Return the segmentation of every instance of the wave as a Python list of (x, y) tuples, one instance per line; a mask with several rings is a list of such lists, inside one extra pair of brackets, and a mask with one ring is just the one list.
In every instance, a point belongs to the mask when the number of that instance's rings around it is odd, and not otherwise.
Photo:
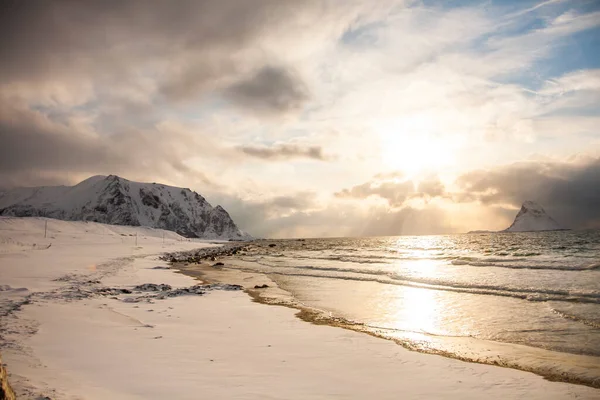
[[(418, 257), (404, 257), (400, 258), (396, 257), (380, 256), (361, 256), (357, 255), (347, 256), (342, 255), (318, 256), (293, 255), (290, 258), (297, 260), (313, 260), (332, 261), (359, 264), (391, 264), (392, 262), (411, 261), (449, 261), (449, 264), (456, 266), (466, 266), (515, 269), (544, 270), (561, 271), (579, 271), (600, 270), (600, 263), (593, 263), (585, 265), (566, 265), (562, 264), (556, 265), (523, 263), (522, 265), (518, 262), (527, 262), (528, 260), (524, 258), (503, 258), (493, 257), (485, 258), (460, 256)], [(272, 254), (273, 258), (282, 258), (286, 256), (281, 254)]]
[[(445, 261), (455, 266), (491, 267), (496, 268), (519, 269), (544, 270), (565, 271), (580, 271), (600, 269), (600, 263), (594, 263), (586, 265), (568, 265), (562, 264), (558, 265), (534, 264), (525, 257), (532, 255), (540, 255), (540, 253), (522, 253), (517, 257), (475, 257), (448, 255), (406, 256), (366, 255), (343, 255), (337, 254), (316, 256), (312, 256), (301, 254), (297, 254), (286, 256), (298, 260), (318, 260), (360, 264), (387, 264), (396, 263), (404, 261)], [(268, 254), (277, 258), (286, 257), (284, 254)]]
[(456, 335), (445, 333), (437, 333), (431, 332), (424, 330), (405, 329), (388, 327), (370, 324), (366, 324), (358, 323), (352, 321), (352, 323), (376, 330), (383, 331), (397, 332), (410, 333), (423, 334), (428, 336), (448, 338), (475, 338), (475, 335), (462, 335), (454, 334)]
[[(575, 265), (569, 266), (559, 265), (555, 266), (549, 265), (515, 264), (504, 264), (503, 261), (512, 261), (510, 260), (501, 260), (502, 262), (495, 260), (478, 261), (478, 260), (469, 261), (462, 259), (456, 259), (451, 261), (451, 264), (457, 266), (466, 265), (478, 267), (489, 267), (513, 269), (551, 270), (558, 271), (583, 271), (600, 269), (600, 264), (580, 265)], [(519, 260), (511, 260), (515, 262)]]
[[(266, 271), (258, 271), (268, 274), (286, 276), (308, 277), (368, 282), (421, 288), (426, 289), (485, 295), (491, 295), (516, 298), (534, 302), (556, 301), (582, 303), (600, 304), (600, 292), (574, 291), (510, 287), (497, 285), (489, 285), (471, 284), (405, 276), (392, 272), (385, 271), (329, 267), (309, 266), (276, 266), (260, 261), (253, 261), (270, 269)], [(239, 267), (237, 269), (248, 272), (257, 272), (255, 269)], [(312, 273), (309, 271), (329, 273), (325, 274)], [(281, 271), (286, 268), (291, 271)]]
[(388, 262), (383, 260), (395, 260), (398, 258), (386, 257), (378, 257), (356, 256), (341, 256), (333, 255), (331, 256), (316, 257), (302, 256), (294, 256), (293, 259), (308, 260), (317, 260), (332, 261), (349, 262), (363, 264), (387, 264)]
[(600, 329), (600, 321), (596, 321), (585, 318), (581, 316), (570, 313), (565, 311), (552, 308), (552, 311), (563, 318), (578, 322), (590, 327), (597, 329)]

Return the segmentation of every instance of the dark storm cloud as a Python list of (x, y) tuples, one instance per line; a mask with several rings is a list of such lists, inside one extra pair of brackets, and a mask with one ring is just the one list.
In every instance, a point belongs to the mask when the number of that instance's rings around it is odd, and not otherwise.
[(302, 2), (294, 1), (281, 2), (276, 0), (232, 1), (210, 0), (182, 0), (175, 2), (148, 2), (140, 0), (120, 1), (114, 0), (81, 2), (66, 0), (43, 1), (33, 0), (29, 1), (9, 0), (1, 4), (0, 33), (3, 39), (0, 52), (3, 62), (3, 72), (25, 73), (32, 72), (25, 67), (44, 69), (46, 64), (52, 65), (53, 60), (67, 66), (70, 60), (60, 58), (77, 54), (93, 56), (96, 62), (111, 55), (103, 52), (117, 46), (139, 53), (153, 53), (158, 56), (189, 50), (239, 47), (253, 40), (272, 25), (302, 6)]
[(494, 169), (474, 171), (461, 176), (456, 180), (463, 191), (456, 196), (456, 201), (471, 201), (476, 200), (488, 205), (503, 204), (511, 204), (517, 207), (526, 200), (532, 200), (539, 203), (556, 219), (564, 225), (575, 228), (600, 227), (600, 157), (583, 163), (551, 162), (522, 162)]
[(42, 132), (43, 128), (34, 124), (12, 124), (0, 120), (0, 172), (11, 173), (25, 169), (40, 169), (56, 167), (66, 170), (77, 167), (83, 164), (92, 168), (97, 167), (101, 164), (110, 164), (116, 161), (114, 156), (104, 144), (98, 140), (84, 136), (72, 135), (68, 132)]
[(331, 158), (323, 154), (323, 149), (319, 146), (314, 146), (304, 147), (296, 145), (279, 145), (281, 146), (267, 147), (261, 147), (245, 146), (239, 147), (240, 151), (249, 156), (250, 156), (266, 160), (287, 160), (297, 158), (307, 158), (321, 161), (325, 161)]
[[(168, 143), (162, 143), (156, 139), (160, 132), (140, 132), (134, 130), (118, 134), (98, 136), (79, 132), (68, 124), (59, 123), (40, 113), (27, 109), (12, 106), (0, 100), (0, 185), (35, 185), (56, 183), (58, 175), (94, 173), (139, 174), (167, 174), (171, 172), (183, 173), (196, 180), (205, 184), (211, 183), (201, 172), (192, 170), (180, 161), (186, 154), (177, 147)], [(182, 134), (170, 133), (179, 144), (189, 142), (191, 147), (191, 139)]]
[(157, 80), (159, 89), (167, 99), (186, 99), (195, 97), (205, 91), (228, 89), (227, 93), (235, 103), (245, 108), (252, 107), (253, 99), (261, 111), (286, 111), (299, 107), (306, 98), (306, 88), (290, 72), (280, 68), (265, 67), (250, 79), (244, 80), (243, 75), (259, 66), (260, 60), (258, 42), (280, 31), (291, 31), (298, 28), (295, 18), (304, 11), (317, 12), (321, 6), (319, 2), (264, 0), (243, 1), (201, 0), (184, 0), (173, 2), (148, 2), (140, 0), (120, 1), (113, 0), (101, 1), (29, 1), (9, 0), (0, 3), (0, 82), (34, 82), (49, 79), (56, 81), (86, 78), (103, 85), (120, 83), (126, 84), (133, 79), (138, 79), (141, 73), (149, 73)]
[(193, 61), (190, 66), (184, 66), (173, 71), (166, 77), (160, 88), (160, 92), (169, 100), (182, 101), (194, 99), (200, 92), (211, 90), (215, 90), (221, 85), (231, 80), (238, 72), (238, 66), (227, 57), (223, 57), (217, 56), (207, 63), (206, 60), (198, 61)]
[(229, 87), (225, 92), (226, 95), (232, 102), (250, 110), (262, 112), (268, 114), (278, 114), (300, 109), (309, 97), (307, 89), (301, 79), (282, 67), (267, 66), (262, 68), (255, 74), (248, 79), (242, 80)]
[[(167, 170), (191, 175), (203, 182), (208, 182), (202, 173), (189, 169), (182, 160), (209, 151), (208, 138), (203, 138), (201, 146), (189, 137), (168, 132), (168, 137), (156, 133), (158, 124), (173, 110), (174, 101), (188, 100), (211, 94), (222, 95), (235, 106), (261, 116), (297, 110), (307, 99), (308, 91), (301, 79), (289, 69), (270, 66), (272, 61), (260, 46), (265, 43), (281, 46), (286, 34), (295, 39), (294, 32), (303, 31), (307, 20), (313, 21), (322, 14), (323, 2), (292, 0), (287, 1), (271, 0), (236, 1), (232, 0), (129, 1), (7, 0), (0, 3), (0, 157), (0, 181), (25, 184), (54, 183), (57, 176), (90, 172), (132, 174), (142, 171), (152, 174)], [(272, 150), (248, 148), (245, 154), (266, 159), (293, 157), (323, 158), (320, 148), (296, 149), (290, 146)], [(69, 121), (77, 118), (88, 120), (79, 126)]]

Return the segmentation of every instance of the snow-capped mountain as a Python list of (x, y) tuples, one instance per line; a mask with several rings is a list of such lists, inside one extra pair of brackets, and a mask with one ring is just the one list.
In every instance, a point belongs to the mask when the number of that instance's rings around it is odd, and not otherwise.
[(525, 201), (511, 226), (502, 232), (522, 232), (541, 231), (564, 230), (554, 219), (550, 217), (540, 205), (532, 201)]
[(114, 175), (107, 176), (93, 176), (74, 186), (65, 186), (18, 188), (0, 192), (0, 215), (19, 216), (40, 216), (73, 221), (77, 220), (92, 221), (117, 225), (146, 226), (171, 230), (184, 236), (215, 239), (251, 239), (250, 235), (246, 234), (237, 227), (227, 212), (220, 206), (213, 207), (201, 196), (192, 190), (153, 183), (143, 183), (130, 181)]

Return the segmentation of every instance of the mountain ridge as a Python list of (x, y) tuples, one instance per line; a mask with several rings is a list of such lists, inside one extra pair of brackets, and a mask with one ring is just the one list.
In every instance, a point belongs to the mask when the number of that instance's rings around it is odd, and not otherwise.
[(212, 207), (204, 197), (188, 188), (183, 188), (156, 183), (146, 183), (131, 181), (115, 175), (95, 175), (73, 186), (47, 186), (11, 189), (0, 192), (0, 215), (23, 217), (28, 216), (41, 216), (70, 221), (84, 220), (119, 225), (144, 226), (172, 230), (183, 236), (213, 239), (231, 239), (246, 240), (252, 237), (239, 229), (224, 208), (220, 206)]

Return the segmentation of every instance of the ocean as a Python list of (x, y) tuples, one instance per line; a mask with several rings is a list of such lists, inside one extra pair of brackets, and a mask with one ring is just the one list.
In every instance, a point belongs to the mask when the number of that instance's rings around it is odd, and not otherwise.
[(455, 235), (279, 240), (254, 241), (246, 250), (226, 260), (224, 270), (234, 273), (259, 274), (267, 277), (279, 288), (272, 295), (291, 305), (316, 311), (323, 321), (387, 338), (413, 350), (438, 354), (470, 361), (501, 365), (535, 372), (549, 378), (600, 386), (600, 231), (562, 231), (558, 232), (459, 234)]

